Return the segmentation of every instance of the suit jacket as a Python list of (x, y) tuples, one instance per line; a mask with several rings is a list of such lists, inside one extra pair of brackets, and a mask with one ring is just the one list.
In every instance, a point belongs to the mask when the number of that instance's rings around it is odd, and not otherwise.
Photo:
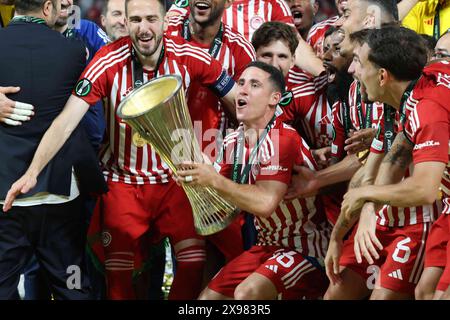
[[(12, 183), (23, 175), (32, 161), (33, 156), (42, 137), (55, 118), (59, 115), (68, 99), (77, 80), (85, 65), (86, 52), (82, 43), (76, 40), (67, 39), (44, 24), (40, 24), (29, 22), (13, 21), (5, 28), (0, 30), (0, 42), (3, 48), (0, 52), (0, 86), (21, 86), (20, 92), (9, 97), (14, 100), (32, 104), (35, 108), (35, 115), (28, 121), (17, 127), (9, 126), (4, 124), (0, 124), (0, 199), (4, 199), (7, 191)], [(106, 192), (106, 185), (98, 165), (98, 161), (82, 127), (78, 126), (72, 135), (57, 154), (44, 169), (38, 178), (37, 185), (27, 194), (20, 197), (28, 197), (39, 192), (48, 192), (53, 194), (70, 195), (71, 168), (75, 167), (75, 172), (79, 180), (81, 192)]]

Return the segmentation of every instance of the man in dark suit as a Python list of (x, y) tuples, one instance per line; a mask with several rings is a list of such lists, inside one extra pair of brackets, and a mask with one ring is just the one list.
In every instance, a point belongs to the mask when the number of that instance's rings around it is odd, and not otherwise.
[[(86, 229), (83, 219), (80, 195), (84, 192), (101, 192), (105, 190), (103, 178), (99, 170), (95, 155), (83, 130), (79, 127), (41, 174), (35, 189), (22, 195), (7, 214), (0, 215), (0, 299), (10, 299), (14, 297), (21, 272), (33, 253), (36, 255), (49, 281), (54, 298), (59, 299), (88, 299), (92, 296), (88, 280), (84, 273), (84, 249)], [(10, 184), (23, 174), (30, 164), (37, 147), (46, 130), (62, 110), (85, 64), (85, 49), (81, 42), (69, 40), (51, 29), (58, 17), (61, 6), (60, 0), (38, 0), (32, 1), (16, 0), (16, 16), (5, 29), (0, 30), (0, 41), (4, 47), (9, 49), (0, 51), (0, 86), (20, 86), (20, 92), (9, 96), (13, 99), (34, 105), (34, 116), (20, 126), (10, 126), (6, 124), (0, 124), (0, 148), (2, 152), (0, 164), (0, 204), (4, 200)]]

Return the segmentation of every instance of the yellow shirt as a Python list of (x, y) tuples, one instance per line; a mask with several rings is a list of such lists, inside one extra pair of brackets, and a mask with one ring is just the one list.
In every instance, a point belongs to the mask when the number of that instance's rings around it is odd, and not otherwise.
[(0, 27), (5, 27), (9, 22), (12, 18), (14, 14), (14, 6), (12, 5), (0, 5)]
[(439, 13), (440, 25), (440, 33), (439, 37), (445, 33), (450, 27), (450, 0), (438, 1), (440, 0), (426, 0), (428, 1), (419, 2), (402, 21), (403, 26), (407, 27), (411, 29), (420, 34), (426, 34), (434, 37), (434, 23), (436, 11), (436, 8), (439, 2), (441, 3), (440, 14)]

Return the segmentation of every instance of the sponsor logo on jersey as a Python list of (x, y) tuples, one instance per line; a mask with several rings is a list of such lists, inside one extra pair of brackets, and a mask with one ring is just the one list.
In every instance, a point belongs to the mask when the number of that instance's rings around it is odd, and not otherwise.
[(400, 269), (398, 269), (388, 274), (389, 277), (396, 279), (403, 280), (403, 278), (402, 273)]
[(269, 171), (280, 171), (284, 172), (288, 171), (288, 168), (277, 165), (270, 165), (268, 166), (267, 166), (263, 168), (262, 169), (262, 170)]
[(430, 140), (423, 143), (417, 144), (414, 146), (414, 150), (419, 150), (423, 148), (429, 147), (433, 147), (441, 145), (440, 144), (440, 143), (433, 140)]
[(276, 265), (266, 265), (265, 267), (270, 270), (274, 272), (276, 275), (278, 268), (278, 266)]
[(188, 6), (189, 5), (189, 1), (187, 0), (176, 0), (174, 3), (177, 7), (182, 8), (184, 8)]
[(111, 243), (112, 237), (110, 233), (106, 231), (105, 231), (103, 232), (102, 233), (102, 243), (104, 247), (110, 246), (108, 245)]
[(284, 107), (290, 104), (293, 98), (293, 93), (290, 91), (286, 91), (288, 92), (285, 92), (279, 102), (279, 105), (283, 107)]
[(75, 90), (76, 95), (83, 97), (87, 96), (91, 91), (92, 89), (92, 84), (89, 79), (83, 78), (85, 79), (80, 79), (76, 85)]

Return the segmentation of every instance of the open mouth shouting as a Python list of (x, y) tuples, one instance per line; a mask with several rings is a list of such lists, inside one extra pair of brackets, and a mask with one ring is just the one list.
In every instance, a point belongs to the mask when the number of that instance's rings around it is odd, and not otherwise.
[(301, 25), (303, 20), (303, 16), (304, 14), (302, 10), (299, 9), (301, 8), (292, 8), (291, 10), (294, 21), (295, 26), (297, 27)]
[(247, 100), (243, 98), (240, 98), (236, 100), (236, 106), (237, 110), (244, 109), (248, 104)]
[(209, 2), (202, 0), (200, 0), (194, 4), (194, 9), (196, 12), (196, 14), (203, 15), (207, 15), (209, 12), (211, 8), (211, 4)]
[(337, 69), (330, 63), (324, 60), (323, 65), (327, 73), (328, 81), (328, 83), (333, 83), (336, 79)]

